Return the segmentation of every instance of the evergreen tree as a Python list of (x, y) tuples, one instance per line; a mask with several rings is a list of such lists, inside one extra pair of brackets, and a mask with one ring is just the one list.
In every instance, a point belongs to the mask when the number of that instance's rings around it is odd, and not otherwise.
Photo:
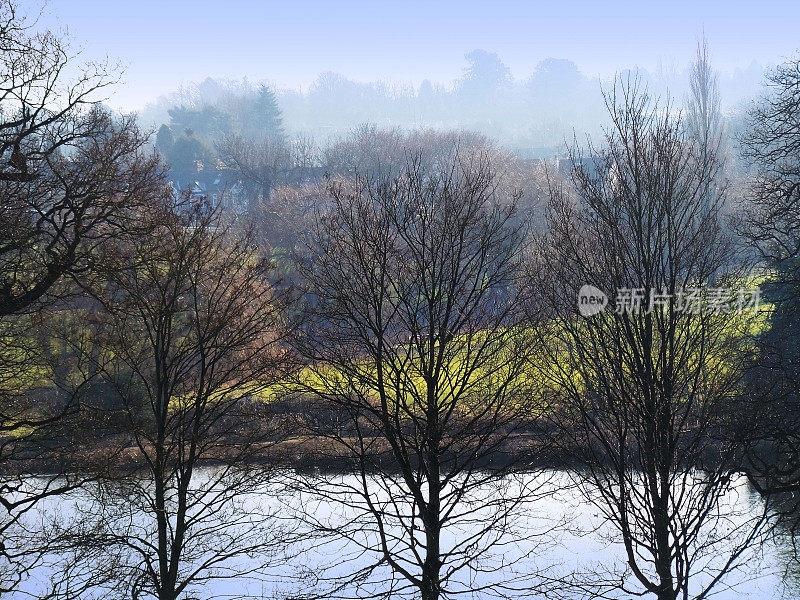
[(233, 131), (231, 115), (226, 111), (214, 105), (206, 105), (198, 109), (193, 109), (183, 106), (177, 107), (167, 110), (170, 116), (172, 129), (179, 132), (189, 128), (194, 131), (196, 135), (204, 139), (214, 139), (221, 135), (229, 134)]
[(175, 141), (167, 155), (168, 162), (173, 173), (179, 180), (188, 177), (197, 172), (197, 162), (200, 161), (204, 167), (210, 166), (214, 161), (214, 154), (207, 144), (195, 134), (193, 130), (187, 128)]
[(250, 117), (250, 123), (244, 123), (243, 129), (252, 131), (253, 134), (259, 136), (277, 137), (282, 138), (284, 135), (282, 117), (282, 113), (278, 105), (277, 99), (273, 91), (265, 86), (261, 86), (253, 105)]
[(157, 132), (155, 145), (157, 149), (161, 154), (166, 156), (171, 149), (174, 143), (174, 136), (169, 126), (163, 123)]

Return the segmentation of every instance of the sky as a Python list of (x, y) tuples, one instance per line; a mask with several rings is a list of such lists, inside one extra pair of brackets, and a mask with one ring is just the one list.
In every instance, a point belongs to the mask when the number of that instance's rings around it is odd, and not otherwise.
[[(478, 48), (498, 53), (517, 79), (527, 78), (540, 60), (550, 57), (571, 59), (585, 75), (606, 77), (624, 68), (680, 69), (691, 60), (698, 38), (705, 32), (716, 68), (724, 73), (747, 67), (754, 61), (763, 65), (775, 64), (798, 54), (800, 47), (800, 1), (739, 1), (666, 0), (629, 2), (566, 0), (545, 2), (448, 0), (387, 2), (290, 0), (261, 2), (237, 0), (50, 0), (44, 7), (38, 26), (67, 31), (87, 60), (111, 59), (123, 65), (122, 83), (114, 89), (107, 103), (120, 110), (135, 110), (188, 82), (200, 82), (207, 76), (268, 82), (280, 88), (306, 89), (322, 71), (335, 71), (357, 81), (393, 81), (418, 85), (424, 79), (447, 84), (463, 74), (465, 53)], [(37, 13), (43, 8), (40, 1), (21, 0), (27, 13)]]

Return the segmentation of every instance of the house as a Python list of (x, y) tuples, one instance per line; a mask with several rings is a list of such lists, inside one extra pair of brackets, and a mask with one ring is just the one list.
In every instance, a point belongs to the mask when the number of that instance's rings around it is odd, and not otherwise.
[(232, 210), (238, 214), (244, 213), (247, 209), (247, 204), (243, 193), (244, 187), (241, 181), (237, 179), (228, 171), (217, 169), (204, 169), (201, 161), (196, 161), (196, 171), (188, 174), (179, 174), (171, 183), (176, 198), (181, 197), (191, 205), (197, 211), (221, 207), (227, 210)]

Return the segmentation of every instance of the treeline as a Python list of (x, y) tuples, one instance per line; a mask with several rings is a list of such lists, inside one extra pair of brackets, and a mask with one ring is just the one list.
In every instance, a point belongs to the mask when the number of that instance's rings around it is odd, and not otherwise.
[[(482, 49), (466, 54), (464, 73), (449, 83), (425, 81), (418, 86), (387, 82), (357, 82), (337, 73), (322, 73), (311, 86), (301, 91), (282, 89), (278, 86), (268, 85), (283, 116), (285, 132), (292, 137), (310, 137), (325, 145), (344, 136), (365, 121), (386, 129), (397, 127), (405, 129), (431, 128), (440, 130), (465, 129), (479, 132), (496, 140), (504, 147), (531, 157), (544, 157), (562, 153), (565, 140), (599, 135), (607, 120), (600, 87), (611, 85), (611, 77), (603, 80), (583, 74), (571, 60), (551, 57), (540, 62), (533, 72), (515, 78), (497, 54)], [(189, 85), (145, 107), (139, 114), (145, 126), (157, 129), (166, 123), (177, 137), (183, 132), (182, 125), (171, 122), (173, 109), (237, 113), (241, 104), (255, 102), (264, 86), (250, 82), (208, 78), (201, 82)], [(719, 86), (725, 102), (724, 111), (737, 130), (744, 125), (746, 106), (756, 95), (766, 67), (755, 64), (720, 77)], [(623, 76), (634, 75), (647, 84), (649, 89), (660, 96), (670, 93), (681, 101), (690, 95), (688, 80), (689, 64), (680, 69), (666, 68), (650, 71), (639, 68), (620, 69)]]
[[(527, 161), (500, 151), (482, 134), (364, 128), (323, 150), (325, 173), (297, 174), (306, 152), (284, 138), (273, 95), (266, 89), (215, 121), (225, 124), (214, 144), (217, 159), (243, 183), (246, 211), (196, 205), (175, 189), (164, 156), (206, 126), (195, 120), (209, 111), (175, 110), (173, 118), (187, 126), (177, 139), (160, 133), (161, 154), (153, 151), (133, 120), (109, 115), (93, 98), (110, 80), (96, 64), (66, 81), (71, 54), (60, 37), (33, 31), (10, 2), (0, 12), (2, 91), (0, 170), (0, 472), (0, 588), (4, 594), (48, 597), (193, 598), (208, 592), (219, 579), (236, 586), (276, 565), (295, 586), (292, 597), (358, 596), (448, 598), (457, 594), (554, 595), (638, 594), (663, 600), (707, 597), (773, 531), (793, 535), (794, 495), (800, 490), (797, 395), (798, 122), (800, 63), (790, 62), (773, 71), (743, 140), (754, 176), (733, 181), (727, 168), (717, 82), (702, 45), (690, 74), (691, 99), (683, 112), (659, 99), (636, 77), (621, 77), (605, 96), (609, 126), (595, 146), (572, 149), (567, 165)], [(537, 468), (560, 459), (573, 484), (603, 516), (623, 546), (626, 573), (554, 573), (505, 558), (507, 547), (559, 532), (529, 529), (520, 508), (554, 493)], [(325, 550), (338, 542), (354, 548), (335, 574), (309, 572), (298, 548)], [(725, 501), (742, 475), (761, 496), (759, 511), (744, 519)], [(328, 467), (325, 474), (287, 468), (293, 459)], [(598, 310), (586, 312), (587, 285)], [(752, 301), (761, 285), (765, 304)], [(70, 519), (52, 508), (71, 507)]]

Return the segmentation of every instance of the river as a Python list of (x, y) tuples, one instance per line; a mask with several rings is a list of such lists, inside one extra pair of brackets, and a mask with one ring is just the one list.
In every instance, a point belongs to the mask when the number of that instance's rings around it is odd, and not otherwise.
[[(378, 542), (367, 526), (360, 529), (358, 503), (346, 507), (313, 493), (328, 489), (333, 481), (352, 483), (348, 478), (334, 479), (325, 475), (305, 476), (312, 492), (282, 485), (293, 478), (286, 474), (269, 482), (260, 483), (210, 520), (197, 522), (215, 535), (194, 548), (199, 561), (225, 534), (227, 547), (267, 540), (270, 535), (292, 537), (283, 550), (235, 557), (218, 565), (217, 574), (230, 575), (247, 570), (249, 574), (204, 582), (185, 597), (216, 598), (246, 595), (262, 598), (305, 595), (325, 589), (331, 583), (324, 578), (353, 574), (375, 557), (370, 551)], [(507, 596), (530, 597), (530, 588), (555, 590), (566, 598), (582, 598), (580, 591), (565, 584), (596, 584), (604, 577), (625, 577), (624, 553), (616, 532), (595, 505), (572, 483), (574, 478), (562, 471), (545, 471), (518, 476), (508, 487), (523, 486), (532, 491), (528, 499), (515, 508), (506, 532), (494, 538), (494, 546), (476, 562), (480, 568), (454, 574), (453, 589), (463, 590), (500, 584)], [(744, 553), (737, 567), (724, 578), (711, 597), (719, 600), (748, 599), (759, 600), (800, 598), (790, 558), (790, 541), (770, 538)], [(746, 527), (764, 509), (761, 501), (744, 480), (737, 480), (717, 508), (726, 519), (714, 522), (714, 537), (722, 540), (697, 564), (701, 567), (693, 580), (692, 592), (700, 590)], [(25, 519), (30, 528), (46, 521), (90, 525), (101, 511), (96, 503), (96, 490), (77, 492), (67, 498), (49, 499)], [(115, 500), (111, 529), (117, 534), (132, 523), (142, 537), (152, 533), (152, 521), (139, 510), (143, 486), (129, 488), (130, 498), (121, 493)], [(41, 597), (52, 578), (53, 565), (41, 565), (33, 570), (13, 598)], [(476, 514), (472, 513), (443, 534), (442, 549), (452, 548), (477, 528)], [(349, 541), (335, 536), (317, 537), (309, 523), (320, 525), (351, 524)], [(92, 569), (101, 569), (118, 554), (111, 552), (85, 560), (81, 577), (93, 578)], [(390, 572), (384, 567), (375, 570), (360, 593), (382, 589)], [(85, 598), (106, 597), (111, 590), (103, 587), (84, 593)], [(211, 482), (216, 470), (207, 468), (199, 479)], [(482, 590), (475, 597), (493, 597), (491, 590)], [(608, 597), (628, 598), (632, 595), (618, 592)], [(342, 590), (343, 595), (356, 591), (351, 586)], [(218, 525), (231, 521), (227, 531)], [(732, 533), (727, 542), (725, 528)]]

